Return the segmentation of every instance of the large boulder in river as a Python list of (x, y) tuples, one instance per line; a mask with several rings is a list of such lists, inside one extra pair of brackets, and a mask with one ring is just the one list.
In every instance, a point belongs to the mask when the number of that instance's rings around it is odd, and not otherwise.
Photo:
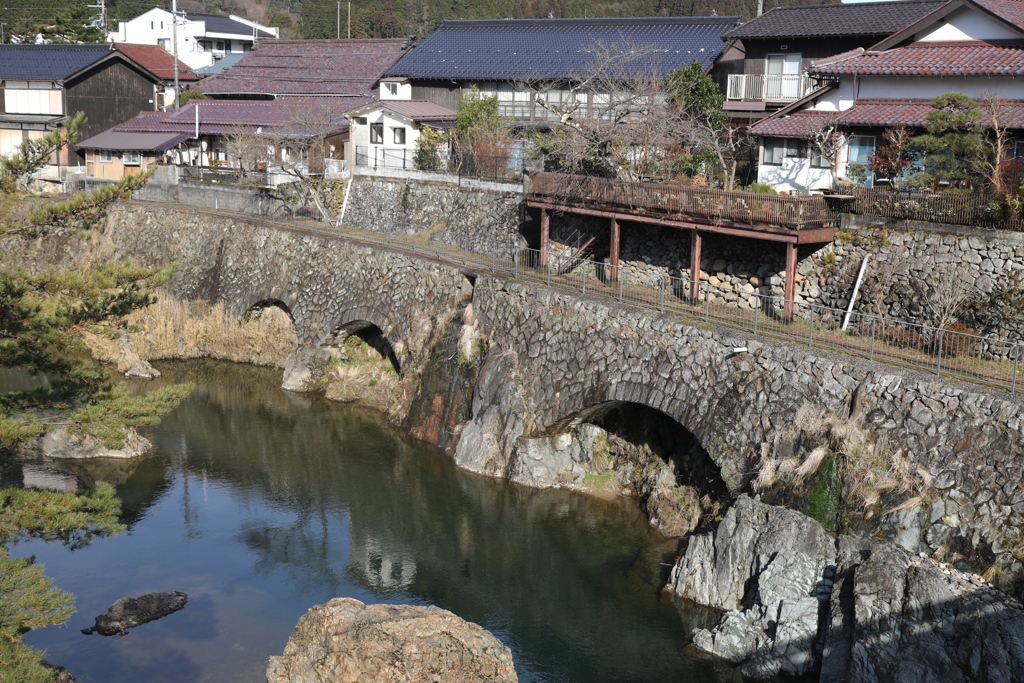
[(835, 551), (834, 541), (816, 521), (796, 511), (768, 505), (741, 495), (714, 532), (692, 537), (684, 554), (672, 571), (669, 587), (679, 595), (701, 605), (728, 611), (716, 628), (694, 632), (694, 643), (697, 648), (742, 665), (744, 675), (755, 680), (765, 680), (781, 673), (797, 676), (807, 674), (817, 664), (819, 620), (827, 610)]
[(314, 606), (300, 619), (281, 656), (270, 658), (267, 673), (267, 683), (514, 683), (517, 679), (509, 649), (482, 627), (465, 621), (450, 612), (431, 606), (365, 604), (352, 598), (336, 598), (323, 605)]
[(115, 602), (104, 615), (96, 617), (95, 626), (82, 630), (82, 633), (88, 635), (95, 632), (105, 636), (124, 635), (132, 628), (164, 617), (184, 608), (188, 598), (186, 594), (181, 592), (146, 593), (136, 598), (123, 598)]

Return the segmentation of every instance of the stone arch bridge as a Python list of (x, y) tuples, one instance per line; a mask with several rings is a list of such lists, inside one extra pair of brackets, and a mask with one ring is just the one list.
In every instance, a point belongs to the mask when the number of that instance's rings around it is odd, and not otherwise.
[(256, 306), (280, 305), (292, 314), (301, 349), (315, 349), (338, 330), (374, 325), (388, 339), (401, 368), (421, 367), (438, 335), (471, 298), (480, 329), (490, 343), (474, 389), (472, 416), (459, 438), (455, 459), (465, 468), (538, 486), (559, 483), (532, 481), (517, 459), (523, 439), (554, 435), (618, 402), (638, 403), (667, 414), (694, 435), (718, 467), (728, 488), (741, 490), (759, 455), (790, 428), (797, 411), (807, 403), (844, 418), (853, 412), (908, 456), (912, 466), (927, 470), (937, 489), (960, 509), (954, 533), (978, 543), (995, 542), (1005, 525), (1024, 526), (1024, 516), (1006, 510), (1024, 509), (1024, 423), (1021, 403), (979, 390), (777, 345), (765, 345), (724, 331), (689, 327), (663, 316), (536, 285), (479, 274), (473, 286), (459, 267), (324, 236), (289, 230), (252, 220), (134, 204), (113, 209), (102, 239), (107, 257), (160, 265), (174, 260), (182, 266), (171, 285), (177, 296), (221, 301), (238, 316)]

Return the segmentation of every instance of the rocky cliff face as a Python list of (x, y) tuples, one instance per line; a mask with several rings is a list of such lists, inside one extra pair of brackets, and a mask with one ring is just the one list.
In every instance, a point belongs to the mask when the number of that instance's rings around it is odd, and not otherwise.
[(517, 681), (510, 650), (487, 631), (440, 608), (403, 605), (367, 605), (352, 598), (336, 598), (323, 605), (314, 606), (300, 619), (281, 656), (270, 658), (267, 673), (267, 683), (424, 683), (430, 681), (443, 681), (447, 683), (513, 683)]
[(716, 532), (693, 537), (673, 571), (667, 588), (682, 597), (726, 612), (716, 628), (694, 632), (695, 647), (740, 665), (745, 678), (763, 681), (780, 674), (797, 675), (820, 672), (820, 683), (886, 683), (892, 681), (950, 681), (958, 683), (996, 683), (1024, 680), (1024, 609), (977, 578), (890, 544), (846, 536), (832, 539), (816, 521), (793, 511), (764, 504), (743, 495), (728, 512)]

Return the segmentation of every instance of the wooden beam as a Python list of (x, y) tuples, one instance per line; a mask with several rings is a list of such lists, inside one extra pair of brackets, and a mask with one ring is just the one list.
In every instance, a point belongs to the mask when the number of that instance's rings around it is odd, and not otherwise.
[(540, 249), (540, 262), (539, 264), (542, 268), (547, 266), (550, 235), (550, 212), (545, 208), (541, 208), (541, 226)]
[(610, 265), (609, 274), (611, 280), (618, 280), (619, 275), (620, 229), (618, 220), (614, 217), (610, 218), (611, 228), (610, 253)]
[(792, 243), (786, 244), (786, 265), (785, 288), (784, 317), (787, 322), (791, 322), (794, 314), (794, 307), (796, 276), (797, 256), (797, 245)]
[(691, 244), (690, 265), (691, 273), (690, 296), (691, 302), (696, 302), (699, 296), (700, 268), (702, 245), (702, 236), (698, 230), (694, 230), (691, 234)]
[(741, 227), (686, 221), (678, 221), (642, 215), (571, 206), (533, 200), (528, 200), (527, 205), (532, 208), (538, 208), (578, 214), (610, 218), (615, 218), (620, 221), (626, 221), (651, 224), (681, 229), (700, 230), (707, 232), (767, 241), (790, 243), (825, 243), (830, 241), (837, 230), (831, 228), (802, 230), (796, 230), (753, 226)]

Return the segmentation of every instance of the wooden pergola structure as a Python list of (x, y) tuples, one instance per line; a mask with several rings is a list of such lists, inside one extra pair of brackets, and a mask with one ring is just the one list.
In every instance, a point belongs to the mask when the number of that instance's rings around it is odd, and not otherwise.
[(726, 191), (674, 184), (639, 183), (552, 173), (530, 174), (526, 194), (527, 206), (540, 209), (541, 225), (540, 265), (546, 267), (550, 242), (550, 213), (554, 211), (607, 218), (610, 225), (609, 278), (618, 280), (621, 224), (623, 220), (691, 231), (691, 268), (690, 299), (698, 299), (703, 234), (718, 234), (786, 244), (786, 270), (784, 316), (789, 321), (793, 314), (798, 246), (804, 244), (824, 244), (832, 241), (838, 229), (838, 213), (830, 208), (822, 197), (795, 197)]

